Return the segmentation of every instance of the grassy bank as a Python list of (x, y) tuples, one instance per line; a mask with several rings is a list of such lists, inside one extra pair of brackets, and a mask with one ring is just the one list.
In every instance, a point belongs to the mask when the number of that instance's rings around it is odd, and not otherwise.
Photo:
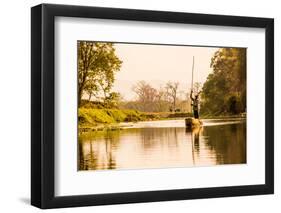
[(142, 121), (147, 119), (145, 115), (142, 113), (138, 111), (134, 110), (130, 110), (108, 109), (99, 109), (83, 108), (79, 108), (78, 113), (79, 126), (79, 130), (86, 131), (93, 130), (116, 129), (120, 129), (120, 125), (118, 125), (118, 123), (123, 122), (133, 122)]
[[(153, 113), (141, 112), (136, 110), (120, 109), (103, 109), (87, 108), (81, 107), (83, 108), (79, 108), (78, 114), (79, 124), (79, 133), (87, 132), (100, 131), (114, 130), (118, 130), (122, 129), (131, 125), (133, 125), (128, 122), (148, 121), (157, 120), (164, 120), (184, 118), (188, 117), (192, 117), (192, 113), (185, 113), (179, 112), (175, 113), (169, 112), (157, 112)], [(201, 115), (200, 118), (203, 119), (241, 118), (241, 115), (215, 115), (217, 116), (211, 115)], [(119, 124), (122, 122), (122, 125)]]
[(97, 109), (83, 108), (79, 108), (78, 114), (79, 126), (80, 127), (97, 127), (103, 125), (107, 125), (111, 124), (113, 125), (122, 122), (134, 122), (146, 120), (146, 116), (142, 113), (138, 111), (134, 110), (129, 110), (109, 109)]
[(189, 113), (172, 113), (168, 112), (158, 113), (146, 113), (135, 110), (115, 109), (99, 109), (87, 108), (81, 107), (83, 108), (79, 108), (78, 114), (79, 124), (79, 131), (93, 131), (97, 130), (99, 131), (107, 129), (113, 130), (117, 130), (123, 127), (118, 124), (121, 122), (129, 122), (148, 121), (155, 120), (172, 119), (191, 116)]

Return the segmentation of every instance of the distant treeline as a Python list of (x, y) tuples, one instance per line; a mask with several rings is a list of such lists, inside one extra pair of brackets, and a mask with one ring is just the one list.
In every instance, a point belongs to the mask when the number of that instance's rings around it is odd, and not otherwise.
[(190, 101), (188, 98), (188, 93), (184, 91), (179, 91), (179, 82), (167, 82), (163, 87), (157, 88), (151, 86), (148, 82), (144, 81), (139, 81), (134, 85), (132, 89), (135, 94), (135, 100), (128, 101), (124, 101), (120, 103), (120, 108), (127, 109), (134, 109), (145, 112), (186, 112), (190, 111)]

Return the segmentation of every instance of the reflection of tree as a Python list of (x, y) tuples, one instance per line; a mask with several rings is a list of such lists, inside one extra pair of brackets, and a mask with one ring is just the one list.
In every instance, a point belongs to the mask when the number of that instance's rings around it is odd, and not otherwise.
[(200, 157), (200, 151), (204, 150), (208, 150), (210, 156), (215, 156), (216, 164), (231, 164), (246, 163), (246, 123), (241, 123), (239, 124), (220, 125), (212, 126), (204, 126), (204, 128), (191, 129), (187, 129), (186, 132), (192, 139), (192, 156), (194, 165), (198, 164), (197, 160), (204, 161), (204, 157), (210, 158), (208, 156), (204, 156), (207, 152), (202, 152)]
[[(80, 170), (88, 170), (95, 169), (97, 167), (98, 163), (97, 155), (98, 155), (94, 149), (93, 150), (93, 145), (91, 141), (88, 143), (81, 143), (78, 145), (82, 148), (79, 148), (83, 151), (79, 154), (83, 156), (83, 157), (80, 156), (81, 159), (83, 159), (83, 163), (81, 165)], [(86, 152), (82, 149), (85, 147), (82, 146), (87, 146), (85, 145), (89, 146), (89, 152)]]
[(217, 126), (209, 126), (204, 128), (203, 135), (209, 136), (206, 141), (206, 145), (212, 150), (216, 151), (216, 159), (218, 164), (229, 164), (246, 163), (246, 126), (246, 123), (237, 124)]
[(106, 137), (106, 148), (107, 164), (107, 169), (115, 169), (116, 167), (116, 162), (114, 150), (114, 146), (115, 142), (114, 137)]
[[(116, 160), (115, 156), (116, 148), (118, 147), (119, 139), (119, 131), (109, 131), (105, 132), (97, 132), (93, 134), (91, 134), (85, 138), (83, 138), (84, 142), (79, 143), (79, 169), (81, 170), (85, 170), (108, 169), (115, 169), (116, 167)], [(83, 146), (89, 146), (89, 149), (87, 153), (83, 150)]]
[(91, 140), (90, 147), (90, 151), (88, 155), (89, 156), (88, 159), (89, 163), (86, 165), (89, 166), (91, 169), (96, 167), (97, 163), (97, 159), (96, 155), (97, 156), (94, 151), (93, 148), (93, 144)]
[(78, 141), (78, 149), (79, 147), (78, 152), (78, 170), (85, 170), (84, 156), (82, 144), (82, 140), (80, 138)]
[(177, 145), (179, 141), (178, 136), (182, 131), (182, 129), (178, 128), (144, 128), (138, 130), (141, 137), (141, 139), (142, 145), (144, 149), (150, 149), (156, 146), (161, 146), (165, 145), (172, 146), (177, 146)]

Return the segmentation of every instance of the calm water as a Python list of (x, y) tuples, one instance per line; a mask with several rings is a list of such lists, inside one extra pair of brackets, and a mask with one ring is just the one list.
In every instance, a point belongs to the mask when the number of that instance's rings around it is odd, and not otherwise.
[(85, 134), (79, 137), (79, 141), (78, 164), (79, 170), (128, 169), (155, 168), (180, 167), (203, 166), (225, 164), (237, 164), (246, 163), (246, 124), (245, 120), (203, 120), (204, 126), (193, 131), (185, 129), (184, 120), (170, 120), (168, 121), (158, 121), (140, 122), (133, 124), (126, 129), (118, 131), (109, 131)]

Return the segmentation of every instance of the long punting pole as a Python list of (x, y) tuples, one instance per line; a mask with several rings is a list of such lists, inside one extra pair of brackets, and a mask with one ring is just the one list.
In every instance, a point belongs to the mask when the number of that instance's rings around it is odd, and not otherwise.
[(193, 90), (193, 84), (194, 70), (194, 57), (193, 55), (193, 59), (192, 63), (193, 61), (192, 66), (192, 79), (191, 86), (191, 90)]

